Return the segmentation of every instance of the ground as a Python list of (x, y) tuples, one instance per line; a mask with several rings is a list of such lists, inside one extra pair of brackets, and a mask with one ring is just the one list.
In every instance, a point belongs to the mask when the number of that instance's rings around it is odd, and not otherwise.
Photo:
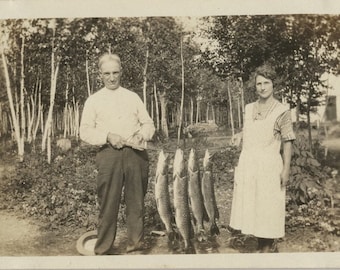
[[(76, 241), (87, 230), (82, 226), (76, 229), (61, 228), (58, 230), (46, 230), (46, 224), (35, 218), (30, 218), (24, 215), (21, 211), (11, 210), (0, 210), (0, 236), (2, 240), (0, 246), (0, 256), (69, 256), (78, 255), (76, 248)], [(286, 235), (278, 244), (280, 252), (313, 252), (317, 251), (328, 252), (340, 252), (340, 240), (339, 236), (323, 231), (317, 231), (312, 227), (302, 227), (290, 228), (286, 230)], [(221, 183), (217, 181), (216, 192), (217, 203), (219, 207), (220, 215), (218, 223), (221, 233), (219, 236), (211, 238), (205, 243), (195, 243), (196, 253), (202, 254), (209, 253), (237, 253), (238, 251), (230, 247), (228, 243), (230, 237), (230, 233), (227, 229), (229, 218), (232, 194), (232, 182)], [(145, 230), (145, 240), (150, 248), (142, 252), (137, 252), (132, 254), (164, 254), (179, 253), (180, 251), (169, 250), (166, 237), (160, 236), (152, 232), (159, 229), (148, 225)], [(126, 242), (125, 233), (125, 228), (120, 226), (118, 230), (115, 245), (117, 254), (125, 254)], [(0, 169), (0, 184), (2, 176), (14, 169), (12, 163), (8, 161), (3, 163)], [(226, 139), (222, 137), (216, 137), (216, 141)]]

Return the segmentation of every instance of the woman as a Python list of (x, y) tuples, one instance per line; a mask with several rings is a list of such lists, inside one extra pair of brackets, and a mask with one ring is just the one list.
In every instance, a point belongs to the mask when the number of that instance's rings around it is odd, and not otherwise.
[[(259, 97), (257, 101), (246, 105), (243, 133), (243, 145), (238, 165), (235, 169), (234, 189), (231, 214), (230, 227), (235, 230), (247, 235), (254, 235), (257, 239), (260, 252), (277, 252), (277, 248), (273, 239), (284, 237), (285, 215), (285, 188), (289, 178), (292, 146), (292, 142), (295, 138), (292, 127), (290, 112), (288, 107), (282, 104), (274, 98), (273, 81), (275, 77), (275, 73), (271, 67), (267, 65), (263, 65), (255, 71), (255, 79), (256, 91)], [(283, 155), (280, 154), (281, 144), (283, 149)]]

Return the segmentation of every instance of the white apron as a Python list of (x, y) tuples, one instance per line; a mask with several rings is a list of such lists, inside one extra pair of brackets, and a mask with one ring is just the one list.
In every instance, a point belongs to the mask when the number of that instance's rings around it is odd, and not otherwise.
[(274, 137), (274, 126), (278, 116), (289, 109), (280, 103), (276, 105), (272, 112), (268, 114), (266, 118), (262, 120), (252, 120), (254, 102), (246, 106), (243, 133), (243, 146), (238, 165), (235, 169), (234, 186), (230, 225), (234, 229), (240, 230), (245, 234), (250, 234), (257, 237), (268, 238), (280, 238), (284, 236), (285, 216), (285, 188), (282, 189), (280, 185), (280, 174), (283, 167), (283, 163), (280, 151), (281, 141)]

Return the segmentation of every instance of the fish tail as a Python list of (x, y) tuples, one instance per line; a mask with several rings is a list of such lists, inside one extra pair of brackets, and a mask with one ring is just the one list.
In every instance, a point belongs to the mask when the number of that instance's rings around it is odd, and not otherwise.
[(169, 233), (168, 231), (168, 240), (172, 242), (177, 238), (176, 233), (174, 231), (170, 231)]
[(185, 246), (184, 247), (184, 253), (187, 254), (196, 254), (196, 251), (194, 246), (190, 240), (186, 240), (188, 241), (184, 241)]
[(209, 221), (209, 216), (207, 212), (206, 208), (203, 204), (203, 220), (207, 222)]
[(207, 240), (206, 234), (204, 229), (200, 229), (199, 231), (198, 229), (197, 235), (197, 239), (199, 242), (203, 242)]
[(220, 233), (219, 229), (216, 223), (215, 222), (211, 224), (210, 231), (211, 236), (217, 235), (221, 234)]

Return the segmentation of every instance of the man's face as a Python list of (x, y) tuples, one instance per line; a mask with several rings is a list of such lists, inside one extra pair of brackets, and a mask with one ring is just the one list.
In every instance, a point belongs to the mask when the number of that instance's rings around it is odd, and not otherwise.
[(104, 84), (107, 89), (113, 90), (117, 89), (120, 85), (120, 81), (122, 73), (120, 65), (115, 61), (105, 61), (101, 66), (100, 73), (101, 71), (101, 77)]
[(271, 80), (264, 77), (260, 75), (259, 74), (256, 78), (256, 90), (260, 98), (265, 99), (269, 98), (270, 97), (273, 95), (273, 84)]

